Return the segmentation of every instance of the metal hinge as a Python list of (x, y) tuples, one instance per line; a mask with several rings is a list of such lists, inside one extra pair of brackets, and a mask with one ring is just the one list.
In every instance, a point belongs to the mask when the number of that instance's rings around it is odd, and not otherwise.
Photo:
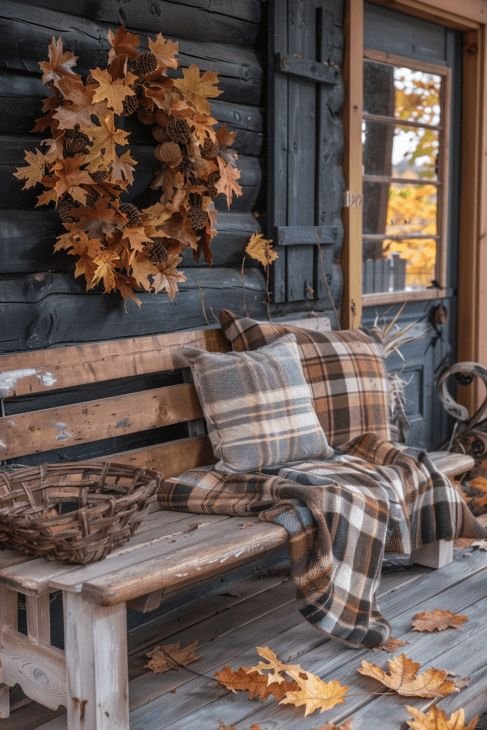
[(355, 193), (351, 191), (345, 191), (343, 201), (343, 207), (349, 208), (350, 207), (363, 208), (363, 193)]

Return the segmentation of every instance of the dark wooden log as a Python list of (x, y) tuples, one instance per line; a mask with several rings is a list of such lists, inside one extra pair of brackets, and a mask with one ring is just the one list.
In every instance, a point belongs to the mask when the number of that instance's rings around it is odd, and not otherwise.
[(285, 246), (320, 244), (334, 245), (337, 239), (338, 232), (336, 227), (328, 226), (278, 226), (276, 229), (276, 238), (278, 245)]
[(168, 35), (206, 42), (221, 42), (250, 47), (256, 45), (261, 19), (261, 0), (221, 0), (209, 2), (205, 0), (154, 0), (149, 3), (143, 3), (138, 0), (126, 0), (122, 3), (112, 0), (99, 0), (95, 4), (90, 0), (23, 0), (23, 4), (68, 13), (76, 16), (87, 17), (96, 22), (107, 23), (111, 25), (122, 24), (137, 31), (154, 34), (158, 32)]
[(258, 317), (265, 317), (265, 283), (263, 274), (257, 269), (247, 269), (243, 278), (238, 270), (224, 268), (187, 270), (187, 281), (180, 285), (180, 293), (173, 303), (164, 295), (141, 294), (142, 305), (140, 309), (130, 302), (124, 304), (118, 295), (104, 295), (97, 292), (85, 293), (82, 284), (69, 274), (39, 274), (23, 277), (11, 277), (0, 280), (0, 351), (7, 352), (77, 342), (83, 342), (196, 328), (215, 322), (216, 313), (224, 306), (242, 313), (246, 312)]
[[(0, 117), (0, 134), (11, 134), (14, 129), (16, 134), (26, 134), (31, 131), (37, 118), (41, 116), (41, 108), (42, 98), (47, 94), (47, 90), (42, 84), (39, 76), (5, 71), (0, 71), (0, 101), (4, 113)], [(238, 133), (233, 148), (239, 153), (254, 156), (261, 155), (263, 144), (263, 112), (260, 107), (224, 102), (217, 100), (212, 103), (212, 112), (216, 119)], [(134, 116), (124, 120), (125, 128), (131, 135), (131, 143), (155, 145), (150, 126), (142, 125)], [(32, 139), (40, 139), (46, 136), (45, 132), (43, 135), (33, 135)]]
[[(31, 136), (20, 136), (1, 135), (0, 140), (0, 187), (2, 194), (0, 201), (0, 208), (19, 209), (29, 210), (36, 206), (37, 196), (35, 190), (22, 190), (22, 183), (13, 176), (15, 169), (23, 164), (25, 149), (34, 149), (39, 141)], [(157, 199), (157, 191), (150, 191), (150, 185), (159, 164), (154, 156), (152, 147), (147, 145), (132, 145), (133, 157), (139, 161), (135, 171), (135, 182), (125, 195), (125, 199), (142, 206), (148, 205)], [(241, 171), (242, 196), (236, 199), (232, 207), (233, 210), (250, 212), (255, 208), (262, 186), (263, 173), (261, 160), (256, 157), (240, 156), (238, 164)], [(219, 196), (216, 202), (218, 210), (225, 210), (227, 205), (223, 196)]]
[[(55, 239), (63, 230), (57, 214), (54, 210), (38, 210), (27, 211), (10, 210), (1, 212), (0, 239), (0, 268), (3, 273), (32, 273), (41, 271), (60, 272), (73, 271), (75, 258), (64, 254), (52, 252)], [(212, 244), (215, 266), (241, 266), (244, 249), (252, 232), (260, 230), (260, 225), (252, 214), (220, 213), (217, 224), (218, 232)], [(204, 266), (204, 261), (195, 262), (192, 253), (188, 249), (183, 256), (184, 267)], [(246, 265), (252, 266), (252, 262), (248, 261)]]
[[(55, 11), (21, 5), (11, 0), (3, 0), (0, 9), (0, 31), (2, 39), (2, 55), (0, 59), (0, 68), (37, 73), (39, 61), (47, 57), (47, 47), (53, 35), (62, 36), (65, 47), (79, 57), (79, 71), (86, 72), (89, 68), (106, 65), (108, 44), (106, 34), (108, 27), (97, 24), (88, 19), (75, 17)], [(254, 51), (228, 45), (184, 40), (180, 44), (180, 60), (183, 68), (195, 62), (200, 68), (216, 71), (221, 75), (220, 84), (224, 92), (226, 101), (259, 104), (262, 90), (262, 64)]]

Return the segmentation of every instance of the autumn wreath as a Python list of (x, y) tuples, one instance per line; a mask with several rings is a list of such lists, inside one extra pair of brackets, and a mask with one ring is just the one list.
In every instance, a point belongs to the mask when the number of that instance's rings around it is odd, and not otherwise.
[[(62, 39), (51, 39), (47, 60), (39, 64), (43, 73), (42, 81), (52, 92), (43, 102), (44, 116), (38, 119), (33, 131), (50, 130), (51, 136), (41, 143), (44, 150), (25, 151), (26, 166), (17, 169), (16, 177), (24, 182), (24, 189), (42, 185), (44, 191), (38, 198), (38, 205), (55, 204), (65, 230), (57, 239), (54, 250), (64, 250), (77, 257), (75, 276), (85, 276), (88, 290), (101, 282), (106, 292), (117, 291), (138, 301), (133, 290), (164, 291), (173, 299), (184, 276), (178, 269), (183, 249), (188, 247), (211, 263), (211, 242), (215, 234), (216, 213), (213, 201), (218, 194), (225, 195), (229, 207), (234, 195), (241, 194), (235, 152), (229, 150), (235, 135), (211, 116), (209, 100), (221, 94), (216, 73), (191, 66), (178, 75), (169, 71), (178, 69), (178, 44), (158, 34), (155, 40), (148, 39), (148, 51), (139, 51), (140, 38), (121, 27), (116, 33), (108, 32), (109, 49), (107, 69), (94, 68), (84, 77), (72, 70), (78, 58), (63, 49)], [(134, 181), (134, 160), (129, 149), (120, 151), (130, 143), (123, 119), (135, 113), (143, 124), (151, 125), (155, 144), (154, 154), (160, 165), (150, 188), (160, 192), (159, 201), (142, 209), (124, 199), (124, 194)]]

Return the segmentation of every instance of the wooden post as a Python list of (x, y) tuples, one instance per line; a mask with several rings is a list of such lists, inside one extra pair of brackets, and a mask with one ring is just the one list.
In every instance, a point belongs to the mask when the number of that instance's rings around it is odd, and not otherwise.
[(449, 564), (453, 561), (453, 541), (439, 540), (435, 542), (427, 544), (422, 547), (412, 551), (411, 555), (411, 559), (414, 563), (436, 569), (441, 568)]
[[(4, 586), (0, 586), (0, 678), (1, 676), (1, 650), (2, 646), (1, 639), (1, 635), (4, 629), (17, 629), (18, 621), (18, 593), (10, 590)], [(0, 719), (8, 718), (10, 713), (9, 686), (0, 683)]]
[(124, 602), (112, 607), (97, 606), (85, 600), (81, 595), (72, 593), (63, 593), (65, 625), (65, 652), (66, 662), (68, 730), (129, 730), (128, 677), (127, 636), (126, 607)]
[(29, 638), (39, 643), (50, 644), (50, 596), (47, 592), (39, 596), (33, 595), (26, 596), (27, 633)]
[(344, 80), (347, 91), (343, 116), (345, 145), (344, 152), (344, 171), (346, 188), (348, 193), (343, 216), (345, 235), (343, 254), (344, 293), (342, 312), (342, 325), (345, 329), (360, 326), (362, 309), (362, 159), (363, 59), (363, 31), (364, 15), (363, 2), (347, 0), (345, 23), (345, 55)]

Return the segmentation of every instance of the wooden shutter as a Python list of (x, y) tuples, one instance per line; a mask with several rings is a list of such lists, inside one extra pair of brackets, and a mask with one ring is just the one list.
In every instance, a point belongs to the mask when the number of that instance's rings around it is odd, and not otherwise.
[(274, 0), (270, 4), (270, 47), (269, 198), (269, 232), (277, 245), (279, 257), (273, 268), (273, 300), (275, 304), (298, 302), (326, 297), (333, 281), (333, 247), (341, 243), (340, 209), (343, 191), (341, 167), (329, 162), (336, 156), (336, 146), (342, 147), (341, 126), (329, 104), (330, 93), (336, 93), (341, 78), (339, 65), (331, 60), (336, 54), (336, 46), (342, 44), (342, 34), (336, 24), (334, 6), (338, 5), (331, 0)]

